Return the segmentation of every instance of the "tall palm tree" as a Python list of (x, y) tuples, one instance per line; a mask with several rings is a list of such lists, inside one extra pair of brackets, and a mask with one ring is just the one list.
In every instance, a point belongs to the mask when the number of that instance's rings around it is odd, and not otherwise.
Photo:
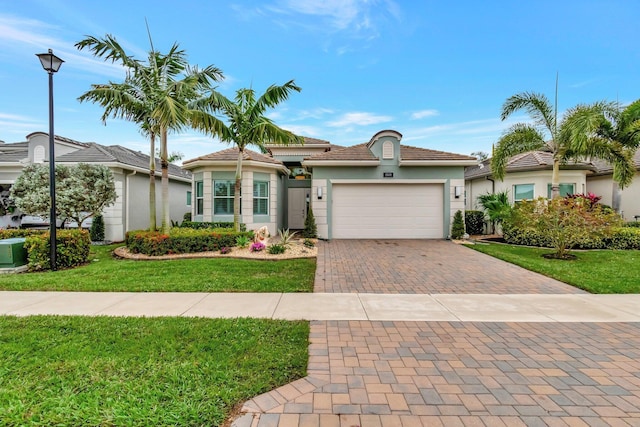
[[(196, 111), (201, 111), (192, 115), (192, 126), (204, 132), (219, 137), (221, 141), (235, 145), (238, 149), (238, 154), (235, 177), (234, 196), (234, 226), (236, 230), (240, 231), (240, 200), (243, 156), (245, 148), (252, 145), (265, 152), (265, 144), (300, 144), (304, 142), (303, 138), (287, 130), (281, 128), (264, 115), (267, 111), (287, 99), (292, 91), (300, 92), (301, 88), (295, 85), (295, 81), (291, 80), (282, 85), (272, 85), (258, 98), (252, 88), (245, 88), (237, 90), (234, 100), (230, 100), (217, 93), (212, 93), (208, 99), (198, 101)], [(212, 112), (221, 113), (226, 119), (226, 123), (220, 119), (206, 112), (202, 112), (203, 108), (207, 108)]]
[[(553, 157), (552, 180), (552, 198), (559, 197), (559, 177), (560, 165), (569, 161), (594, 157), (609, 161), (618, 167), (619, 171), (629, 169), (630, 158), (621, 146), (602, 139), (593, 138), (605, 122), (605, 115), (613, 111), (613, 104), (599, 101), (589, 105), (580, 105), (568, 110), (559, 123), (557, 117), (557, 107), (551, 103), (545, 95), (531, 92), (524, 92), (512, 96), (504, 102), (500, 119), (505, 120), (516, 111), (525, 110), (533, 120), (533, 124), (525, 123), (517, 123), (507, 130), (498, 141), (491, 162), (492, 172), (496, 178), (502, 180), (506, 172), (506, 166), (510, 158), (515, 155), (537, 150), (549, 151)], [(629, 177), (625, 174), (618, 174), (613, 177), (620, 185), (627, 185)]]
[(171, 131), (177, 131), (189, 125), (192, 112), (191, 105), (195, 100), (206, 95), (215, 99), (209, 92), (214, 92), (212, 82), (222, 79), (222, 72), (214, 66), (209, 66), (201, 70), (188, 64), (185, 51), (174, 44), (166, 55), (155, 50), (152, 43), (146, 64), (127, 54), (112, 35), (108, 35), (104, 38), (88, 37), (75, 45), (79, 49), (88, 48), (95, 56), (123, 65), (126, 71), (125, 83), (120, 84), (92, 85), (92, 89), (80, 97), (80, 101), (89, 100), (98, 103), (105, 108), (103, 120), (110, 116), (122, 118), (137, 123), (141, 130), (150, 137), (150, 213), (151, 228), (155, 228), (155, 137), (160, 136), (161, 185), (162, 191), (162, 230), (166, 232), (171, 226), (169, 206), (169, 194), (167, 134)]

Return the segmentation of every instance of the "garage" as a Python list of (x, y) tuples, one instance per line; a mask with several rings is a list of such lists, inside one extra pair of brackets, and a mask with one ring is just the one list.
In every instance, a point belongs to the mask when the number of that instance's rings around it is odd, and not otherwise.
[(443, 184), (410, 184), (380, 183), (370, 184), (366, 183), (352, 184), (341, 183), (332, 185), (332, 237), (338, 239), (366, 239), (371, 238), (390, 239), (443, 238)]

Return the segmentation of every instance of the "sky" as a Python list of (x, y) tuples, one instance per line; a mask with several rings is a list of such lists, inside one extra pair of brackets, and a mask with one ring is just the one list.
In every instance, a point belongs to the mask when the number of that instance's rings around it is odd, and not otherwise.
[[(268, 86), (294, 80), (302, 89), (268, 114), (275, 123), (300, 135), (322, 139), (338, 145), (348, 146), (366, 142), (379, 130), (392, 129), (403, 134), (402, 144), (463, 154), (479, 151), (490, 153), (493, 145), (513, 123), (527, 120), (526, 113), (518, 112), (504, 122), (500, 120), (501, 106), (509, 96), (526, 91), (542, 93), (553, 100), (558, 75), (558, 111), (599, 100), (619, 101), (623, 105), (640, 98), (639, 2), (635, 0), (552, 0), (518, 1), (507, 0), (409, 1), (377, 0), (213, 0), (170, 2), (154, 1), (0, 0), (0, 139), (8, 143), (24, 141), (27, 134), (38, 131), (48, 132), (48, 78), (35, 54), (51, 50), (66, 62), (54, 76), (55, 134), (80, 141), (125, 146), (148, 154), (149, 144), (135, 124), (111, 118), (103, 125), (101, 107), (76, 100), (94, 84), (123, 81), (124, 70), (73, 46), (87, 36), (113, 35), (130, 54), (144, 61), (150, 48), (147, 21), (155, 49), (165, 53), (176, 42), (185, 50), (191, 65), (220, 67), (225, 76), (216, 89), (231, 99), (237, 89), (251, 87), (260, 95)], [(168, 149), (182, 153), (185, 160), (228, 148), (211, 137), (192, 131), (181, 131), (169, 135)]]

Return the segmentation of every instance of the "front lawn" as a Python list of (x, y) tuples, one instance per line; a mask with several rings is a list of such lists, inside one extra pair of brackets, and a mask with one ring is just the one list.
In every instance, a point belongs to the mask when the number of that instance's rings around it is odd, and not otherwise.
[(578, 259), (568, 261), (542, 258), (542, 254), (554, 252), (554, 250), (501, 244), (477, 244), (469, 246), (473, 249), (569, 284), (596, 294), (611, 294), (640, 293), (640, 251), (634, 250), (609, 250), (571, 251)]
[(193, 426), (198, 425), (219, 426), (229, 415), (234, 405), (306, 375), (308, 323), (249, 319), (152, 318), (66, 317), (39, 316), (22, 318), (0, 316), (0, 424), (43, 426), (60, 425)]
[(0, 275), (0, 290), (92, 291), (170, 292), (312, 292), (316, 263), (315, 259), (299, 259), (272, 261), (266, 261), (224, 258), (178, 259), (166, 261), (138, 261), (112, 258), (112, 252), (116, 245), (108, 246), (92, 246), (88, 265), (66, 270), (52, 272)]

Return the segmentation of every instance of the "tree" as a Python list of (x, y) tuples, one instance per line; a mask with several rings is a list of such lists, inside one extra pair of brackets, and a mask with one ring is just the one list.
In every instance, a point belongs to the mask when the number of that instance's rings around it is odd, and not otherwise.
[(465, 232), (465, 227), (463, 218), (461, 210), (458, 210), (454, 215), (452, 227), (451, 232), (451, 239), (458, 240), (464, 236)]
[[(105, 207), (112, 205), (117, 198), (112, 171), (108, 167), (101, 165), (80, 164), (73, 166), (56, 165), (56, 216), (63, 218), (69, 218), (76, 222), (80, 228), (86, 219), (101, 213)], [(29, 215), (39, 216), (45, 218), (49, 216), (50, 205), (49, 182), (49, 167), (42, 164), (33, 164), (25, 167), (11, 189), (11, 197), (21, 211)]]
[(489, 156), (488, 153), (487, 153), (483, 151), (474, 151), (476, 152), (472, 152), (470, 155), (475, 157), (481, 162), (488, 159)]
[[(183, 159), (185, 155), (181, 152), (176, 151), (172, 151), (172, 152), (168, 154), (167, 159), (169, 163), (174, 163)], [(157, 148), (155, 153), (156, 157), (160, 157), (160, 150), (158, 149)]]
[(96, 242), (100, 242), (104, 241), (105, 234), (105, 230), (104, 223), (102, 215), (99, 214), (95, 216), (90, 228), (90, 235), (91, 241)]
[[(597, 140), (593, 138), (605, 121), (605, 115), (613, 110), (611, 103), (599, 102), (588, 105), (580, 105), (568, 110), (562, 120), (558, 123), (557, 114), (557, 100), (554, 106), (545, 95), (531, 92), (524, 92), (512, 96), (504, 102), (500, 119), (505, 120), (516, 111), (525, 110), (533, 120), (533, 124), (517, 123), (507, 130), (498, 141), (491, 162), (492, 174), (501, 181), (504, 177), (507, 163), (512, 156), (535, 150), (549, 151), (553, 157), (552, 182), (552, 198), (559, 197), (559, 177), (560, 165), (572, 160), (594, 157), (609, 161), (619, 168), (628, 169), (630, 161), (628, 154), (617, 145), (601, 139)], [(626, 177), (619, 174), (613, 177), (623, 186), (629, 183)]]
[[(233, 144), (237, 147), (238, 151), (234, 191), (234, 227), (236, 231), (240, 231), (240, 200), (243, 156), (245, 148), (252, 145), (265, 152), (265, 144), (300, 144), (304, 142), (303, 138), (277, 126), (274, 122), (265, 116), (267, 110), (273, 108), (287, 99), (292, 91), (300, 92), (301, 89), (291, 80), (281, 86), (275, 85), (270, 86), (261, 96), (257, 98), (254, 90), (250, 88), (245, 88), (237, 90), (233, 101), (217, 93), (212, 93), (209, 98), (197, 101), (195, 111), (203, 111), (192, 115), (192, 124), (195, 128), (211, 135), (219, 137), (222, 142)], [(227, 123), (207, 113), (207, 108), (211, 113), (220, 112), (226, 117)]]
[(500, 224), (511, 215), (512, 208), (508, 196), (508, 192), (506, 191), (496, 193), (488, 193), (478, 196), (478, 201), (487, 216), (492, 223), (492, 227), (495, 233), (496, 224)]
[(107, 35), (103, 39), (89, 37), (77, 43), (76, 47), (80, 50), (87, 48), (96, 56), (124, 66), (126, 71), (125, 81), (120, 84), (112, 83), (100, 85), (92, 85), (92, 89), (81, 96), (80, 101), (89, 100), (97, 103), (104, 107), (103, 121), (109, 116), (130, 120), (137, 124), (142, 132), (150, 137), (150, 228), (156, 229), (155, 208), (155, 137), (160, 136), (160, 150), (162, 201), (162, 230), (166, 233), (171, 226), (169, 206), (169, 192), (167, 136), (170, 131), (177, 131), (189, 125), (191, 117), (193, 101), (206, 95), (211, 99), (215, 99), (212, 82), (222, 79), (222, 72), (214, 66), (209, 66), (201, 70), (188, 64), (186, 53), (175, 43), (166, 55), (155, 50), (152, 41), (146, 64), (127, 54), (112, 35)]
[(312, 208), (310, 207), (306, 216), (304, 224), (304, 229), (301, 235), (306, 238), (317, 238), (317, 226), (313, 212)]

